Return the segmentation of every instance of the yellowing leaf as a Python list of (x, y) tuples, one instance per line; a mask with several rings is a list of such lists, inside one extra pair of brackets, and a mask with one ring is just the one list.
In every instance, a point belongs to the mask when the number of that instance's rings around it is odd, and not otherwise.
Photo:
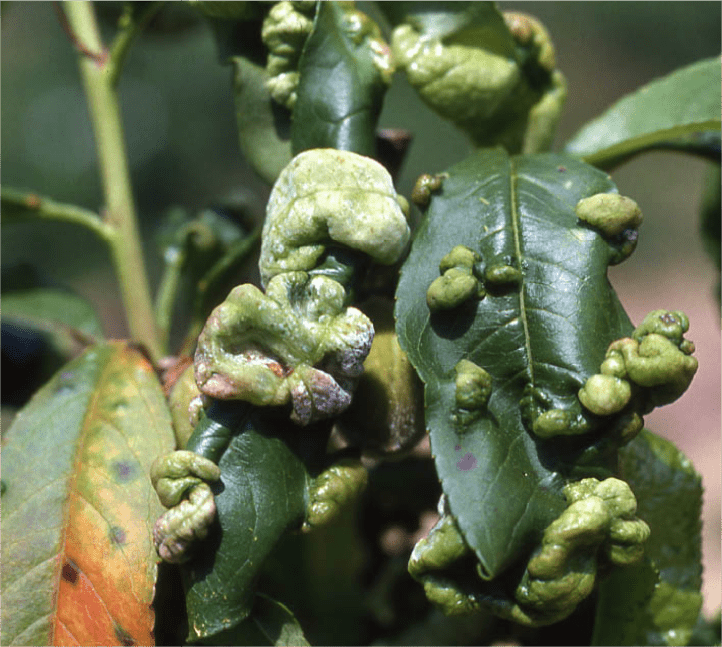
[(2, 645), (89, 644), (96, 645), (153, 644), (154, 613), (151, 605), (156, 573), (156, 559), (150, 528), (162, 510), (150, 482), (149, 467), (157, 455), (174, 449), (174, 441), (169, 412), (153, 368), (141, 353), (121, 341), (91, 347), (55, 375), (31, 400), (5, 435), (2, 460), (4, 492), (2, 498)]

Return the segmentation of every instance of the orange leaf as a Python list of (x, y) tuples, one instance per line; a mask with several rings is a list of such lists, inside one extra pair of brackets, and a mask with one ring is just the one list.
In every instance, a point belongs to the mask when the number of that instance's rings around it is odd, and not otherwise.
[(57, 373), (20, 412), (6, 435), (3, 451), (2, 544), (2, 644), (108, 645), (153, 644), (154, 613), (152, 603), (157, 561), (150, 536), (153, 523), (162, 511), (149, 479), (149, 467), (157, 455), (173, 450), (174, 443), (169, 411), (153, 369), (141, 353), (121, 341), (92, 347)]

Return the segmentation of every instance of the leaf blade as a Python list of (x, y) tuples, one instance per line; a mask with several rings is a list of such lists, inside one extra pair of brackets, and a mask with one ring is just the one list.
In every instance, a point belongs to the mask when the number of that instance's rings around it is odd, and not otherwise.
[(344, 9), (334, 2), (319, 2), (317, 8), (313, 29), (306, 42), (299, 63), (300, 77), (297, 102), (293, 110), (291, 137), (294, 155), (308, 149), (319, 148), (332, 148), (351, 151), (371, 157), (375, 157), (375, 128), (380, 114), (385, 85), (374, 62), (375, 53), (369, 44), (369, 37), (356, 43), (345, 20)]
[(172, 449), (173, 439), (170, 418), (157, 377), (143, 356), (123, 343), (118, 342), (92, 347), (58, 373), (31, 401), (10, 428), (3, 458), (4, 478), (8, 490), (3, 494), (3, 644), (49, 644), (54, 642), (120, 644), (132, 639), (138, 644), (152, 644), (153, 613), (151, 607), (155, 572), (155, 558), (150, 531), (156, 515), (161, 511), (148, 477), (150, 463), (158, 453)]
[(103, 331), (99, 320), (91, 304), (79, 296), (67, 290), (39, 287), (7, 292), (3, 295), (2, 319), (51, 334), (61, 350), (74, 347), (81, 340), (94, 341), (103, 338)]
[(635, 573), (621, 570), (600, 584), (600, 600), (594, 629), (593, 644), (645, 645), (688, 645), (702, 608), (701, 518), (702, 500), (702, 480), (683, 453), (670, 441), (645, 430), (620, 452), (620, 475), (629, 482), (638, 500), (638, 515), (650, 525), (651, 533), (645, 552), (658, 574), (651, 590), (641, 597), (634, 581)]
[[(485, 580), (494, 578), (530, 547), (565, 505), (561, 489), (586, 441), (541, 441), (528, 432), (519, 406), (530, 384), (555, 408), (579, 407), (575, 394), (588, 376), (597, 371), (610, 341), (631, 333), (632, 327), (605, 275), (611, 249), (595, 231), (578, 226), (574, 208), (579, 199), (596, 193), (617, 191), (607, 175), (565, 156), (540, 155), (509, 158), (502, 150), (481, 150), (448, 171), (440, 192), (433, 197), (402, 273), (397, 294), (396, 318), (398, 339), (425, 383), (427, 422), (438, 473), (452, 513), (470, 546), (476, 551)], [(480, 256), (487, 269), (499, 263), (522, 270), (522, 287), (497, 289), (479, 301), (471, 300), (450, 311), (430, 313), (425, 299), (428, 286), (440, 275), (439, 262), (456, 245), (465, 245)], [(493, 380), (486, 411), (468, 424), (461, 422), (455, 403), (455, 366), (466, 359), (487, 371)], [(474, 267), (475, 275), (487, 270)]]
[(693, 133), (720, 130), (720, 58), (716, 57), (692, 64), (654, 81), (621, 99), (598, 118), (590, 122), (566, 144), (565, 151), (601, 168), (609, 168), (637, 153), (668, 141), (678, 139)]
[[(185, 448), (218, 462), (222, 478), (213, 488), (217, 510), (217, 525), (199, 547), (193, 559), (182, 566), (182, 570), (189, 620), (189, 641), (207, 640), (216, 635), (243, 629), (241, 624), (251, 615), (254, 601), (254, 584), (264, 561), (282, 534), (291, 527), (299, 527), (306, 513), (306, 493), (309, 478), (306, 465), (298, 455), (318, 454), (326, 446), (313, 437), (300, 436), (288, 419), (266, 409), (248, 407), (248, 412), (239, 414), (216, 408), (217, 416), (210, 408), (206, 415), (216, 423), (229, 427), (230, 443), (222, 448), (212, 442), (204, 443), (199, 424)], [(241, 411), (245, 410), (245, 403), (241, 403)]]

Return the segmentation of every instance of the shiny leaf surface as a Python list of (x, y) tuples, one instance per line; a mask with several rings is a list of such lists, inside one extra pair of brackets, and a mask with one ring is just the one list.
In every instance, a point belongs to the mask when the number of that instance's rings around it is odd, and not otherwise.
[[(587, 377), (597, 371), (609, 342), (632, 332), (632, 327), (605, 274), (614, 252), (598, 232), (576, 219), (575, 206), (579, 200), (593, 194), (617, 191), (606, 174), (566, 156), (546, 155), (510, 157), (501, 150), (481, 150), (449, 170), (439, 190), (435, 192), (404, 267), (397, 293), (396, 319), (399, 341), (425, 383), (426, 420), (437, 470), (451, 510), (470, 547), (476, 552), (485, 580), (495, 577), (539, 540), (540, 532), (565, 508), (561, 487), (573, 472), (575, 479), (604, 467), (604, 457), (593, 450), (600, 434), (542, 440), (530, 432), (519, 403), (531, 389), (549, 407), (571, 410), (579, 406), (576, 393)], [(466, 260), (474, 263), (467, 275), (478, 282), (473, 291), (453, 294), (455, 307), (430, 311), (431, 285), (447, 265)], [(449, 251), (461, 244), (468, 249), (460, 255)], [(575, 465), (582, 456), (589, 465), (578, 470)], [(484, 283), (487, 294), (480, 299), (477, 286)]]
[(358, 38), (352, 37), (343, 8), (337, 2), (320, 2), (316, 13), (313, 30), (305, 44), (299, 64), (300, 80), (298, 88), (298, 99), (293, 111), (292, 140), (294, 154), (313, 148), (336, 148), (374, 157), (375, 152), (375, 131), (385, 87), (379, 71), (374, 64), (374, 52), (369, 45), (369, 40), (360, 33)]
[[(250, 615), (254, 599), (254, 582), (265, 559), (283, 533), (291, 527), (299, 528), (306, 511), (306, 493), (308, 474), (299, 454), (303, 451), (289, 442), (299, 438), (299, 431), (285, 416), (273, 415), (272, 411), (249, 407), (242, 403), (234, 412), (233, 405), (209, 410), (206, 422), (201, 421), (185, 448), (218, 462), (221, 469), (221, 481), (212, 486), (217, 508), (217, 525), (198, 547), (195, 558), (182, 567), (189, 619), (189, 640), (213, 640), (214, 635), (233, 629)], [(315, 451), (326, 449), (321, 441)], [(314, 434), (313, 430), (304, 430), (303, 434)]]
[(122, 342), (95, 346), (67, 365), (24, 407), (9, 430), (3, 450), (3, 481), (5, 488), (2, 498), (3, 555), (2, 574), (2, 644), (93, 644), (98, 645), (153, 644), (154, 613), (151, 607), (157, 562), (151, 538), (151, 526), (162, 510), (149, 480), (149, 466), (157, 455), (171, 450), (174, 442), (169, 413), (161, 389), (150, 363), (137, 351)]
[[(675, 149), (680, 150), (680, 138), (696, 133), (720, 130), (720, 115), (721, 73), (719, 56), (685, 67), (652, 82), (620, 100), (599, 117), (588, 124), (565, 146), (567, 152), (601, 168), (609, 168), (642, 151), (676, 139)], [(694, 150), (696, 143), (690, 140), (690, 145)]]

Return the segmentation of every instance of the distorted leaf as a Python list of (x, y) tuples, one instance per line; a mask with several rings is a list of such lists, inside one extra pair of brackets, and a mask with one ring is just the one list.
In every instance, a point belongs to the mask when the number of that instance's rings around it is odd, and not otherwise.
[(633, 571), (619, 571), (600, 585), (599, 600), (593, 645), (687, 645), (697, 624), (702, 605), (701, 522), (702, 494), (701, 479), (685, 456), (670, 442), (645, 430), (620, 452), (620, 475), (629, 482), (638, 500), (637, 514), (650, 526), (651, 534), (645, 552), (658, 573), (645, 595), (641, 595), (638, 567)]
[[(668, 141), (707, 131), (720, 131), (720, 110), (721, 78), (720, 57), (715, 57), (692, 64), (654, 81), (621, 99), (599, 117), (589, 123), (566, 144), (566, 152), (579, 157), (591, 164), (608, 169), (638, 153)], [(681, 148), (679, 140), (674, 149)]]
[[(587, 377), (597, 371), (610, 341), (630, 334), (633, 328), (605, 274), (615, 252), (600, 233), (577, 219), (574, 205), (587, 196), (617, 191), (607, 175), (564, 155), (509, 156), (501, 150), (481, 150), (449, 170), (439, 191), (434, 194), (402, 272), (397, 294), (396, 318), (398, 339), (425, 383), (426, 420), (437, 469), (451, 511), (469, 546), (475, 551), (483, 579), (494, 578), (540, 539), (541, 533), (566, 507), (561, 490), (569, 477), (605, 473), (604, 438), (579, 421), (580, 435), (543, 439), (531, 432), (539, 420), (558, 417), (569, 434), (580, 419), (577, 392)], [(444, 309), (427, 300), (441, 274), (451, 277)], [(472, 279), (478, 284), (472, 292), (456, 291), (451, 282)]]
[(4, 438), (2, 514), (3, 540), (2, 585), (2, 644), (42, 645), (47, 644), (153, 644), (154, 613), (151, 607), (157, 562), (151, 538), (151, 526), (161, 509), (148, 477), (150, 464), (158, 454), (171, 450), (174, 444), (169, 411), (152, 367), (141, 353), (121, 341), (93, 346), (58, 372), (18, 415)]
[(540, 22), (524, 13), (501, 13), (494, 2), (412, 3), (398, 11), (392, 7), (391, 19), (395, 21), (401, 14), (404, 20), (393, 29), (391, 44), (396, 65), (405, 70), (407, 78), (422, 100), (438, 114), (452, 122), (469, 136), (477, 147), (502, 145), (510, 152), (534, 153), (549, 150), (566, 93), (566, 85), (563, 75), (555, 69), (555, 53), (549, 34)]
[(198, 547), (195, 558), (182, 566), (189, 621), (189, 640), (213, 641), (215, 635), (233, 629), (250, 615), (254, 598), (254, 583), (266, 557), (286, 530), (300, 527), (306, 512), (306, 491), (309, 478), (307, 462), (325, 451), (325, 434), (317, 429), (307, 428), (301, 433), (283, 412), (240, 405), (216, 403), (209, 411), (187, 443), (186, 448), (218, 462), (221, 472), (221, 480), (212, 486), (217, 508), (217, 525)]
[(293, 111), (292, 142), (294, 155), (308, 149), (328, 147), (356, 152), (371, 157), (375, 156), (375, 130), (390, 69), (383, 69), (383, 65), (388, 65), (388, 48), (381, 40), (376, 25), (363, 14), (343, 7), (337, 2), (320, 2), (316, 13), (313, 29), (305, 44), (299, 64), (300, 80), (297, 91), (298, 98)]

